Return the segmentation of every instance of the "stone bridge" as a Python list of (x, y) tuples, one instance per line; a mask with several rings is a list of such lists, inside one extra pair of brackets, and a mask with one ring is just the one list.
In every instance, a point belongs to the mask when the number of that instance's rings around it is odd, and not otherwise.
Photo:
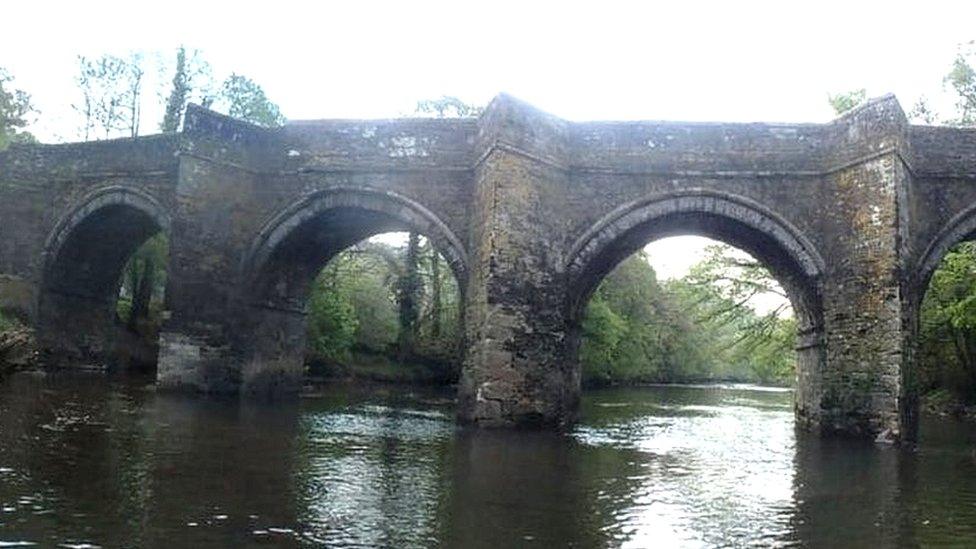
[(916, 406), (912, 372), (918, 308), (930, 275), (948, 249), (976, 231), (976, 130), (910, 125), (894, 97), (879, 98), (829, 124), (756, 124), (633, 122), (572, 123), (550, 116), (507, 96), (499, 96), (478, 119), (337, 120), (293, 122), (278, 130), (262, 129), (192, 106), (181, 134), (63, 145), (17, 146), (0, 154), (0, 307), (32, 321), (50, 362), (72, 364), (103, 363), (113, 351), (114, 304), (124, 262), (141, 243), (160, 230), (169, 233), (171, 257), (158, 359), (158, 385), (207, 392), (274, 393), (296, 389), (303, 370), (304, 305), (311, 280), (334, 254), (365, 237), (393, 230), (416, 230), (431, 239), (451, 264), (464, 294), (465, 358), (459, 392), (459, 419), (481, 425), (564, 424), (573, 420), (581, 391), (578, 349), (582, 309), (595, 286), (618, 263), (654, 238), (693, 233), (730, 243), (761, 259), (788, 291), (799, 321), (796, 408), (798, 422), (816, 429), (896, 438), (911, 435)]

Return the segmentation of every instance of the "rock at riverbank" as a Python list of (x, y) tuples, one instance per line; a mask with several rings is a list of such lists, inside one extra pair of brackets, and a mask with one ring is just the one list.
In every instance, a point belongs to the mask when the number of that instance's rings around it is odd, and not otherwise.
[(36, 362), (38, 353), (33, 331), (25, 327), (19, 327), (0, 332), (0, 375), (27, 368), (33, 366)]
[(976, 406), (966, 403), (951, 391), (944, 389), (938, 389), (921, 396), (920, 406), (923, 411), (944, 417), (952, 417), (957, 419), (972, 420), (976, 420)]

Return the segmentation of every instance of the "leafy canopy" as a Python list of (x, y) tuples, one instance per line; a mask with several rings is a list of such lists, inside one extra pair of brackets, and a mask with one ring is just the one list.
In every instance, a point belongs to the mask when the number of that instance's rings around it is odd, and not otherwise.
[(13, 87), (13, 78), (6, 69), (0, 67), (0, 151), (6, 148), (13, 143), (29, 143), (35, 141), (34, 137), (24, 129), (31, 123), (31, 116), (37, 113), (31, 102), (31, 96), (24, 91)]

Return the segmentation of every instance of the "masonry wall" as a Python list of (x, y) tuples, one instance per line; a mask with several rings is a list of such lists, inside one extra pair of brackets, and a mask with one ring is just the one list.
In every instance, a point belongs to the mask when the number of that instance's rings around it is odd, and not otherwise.
[[(449, 232), (466, 237), (470, 186), (470, 142), (473, 128), (470, 121), (417, 120), (398, 123), (379, 121), (327, 121), (299, 123), (280, 130), (264, 130), (201, 110), (190, 110), (183, 136), (177, 206), (173, 231), (170, 314), (162, 335), (159, 380), (164, 386), (186, 387), (209, 392), (235, 392), (242, 389), (259, 393), (295, 388), (302, 375), (305, 337), (304, 308), (309, 283), (332, 255), (364, 238), (386, 231), (415, 229), (410, 216), (399, 215), (400, 200), (415, 201), (446, 225)], [(308, 241), (289, 244), (292, 248), (270, 251), (283, 275), (274, 283), (295, 287), (273, 290), (261, 285), (264, 267), (251, 257), (264, 231), (294, 207), (325, 193), (351, 195), (366, 190), (377, 196), (394, 195), (380, 217), (368, 213), (369, 203), (343, 200), (343, 209), (330, 214), (346, 221), (339, 223), (309, 219), (306, 225), (290, 228)], [(360, 215), (349, 214), (350, 209), (364, 212)], [(291, 242), (291, 235), (277, 235)]]
[(176, 140), (174, 136), (157, 136), (152, 138), (63, 145), (14, 146), (0, 153), (0, 275), (0, 308), (28, 317), (34, 317), (45, 257), (45, 244), (57, 225), (72, 209), (82, 206), (87, 196), (101, 188), (117, 186), (139, 189), (156, 197), (161, 202), (171, 204), (175, 182), (176, 160), (173, 155)]

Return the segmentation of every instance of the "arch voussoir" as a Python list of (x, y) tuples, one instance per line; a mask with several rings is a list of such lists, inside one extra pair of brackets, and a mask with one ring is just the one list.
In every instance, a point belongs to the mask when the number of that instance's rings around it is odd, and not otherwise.
[(299, 227), (309, 221), (332, 211), (346, 208), (362, 210), (387, 216), (401, 223), (405, 227), (419, 232), (432, 240), (454, 270), (459, 282), (463, 284), (467, 279), (467, 256), (464, 245), (448, 226), (426, 207), (411, 199), (392, 192), (359, 187), (334, 187), (304, 197), (272, 216), (257, 234), (244, 258), (241, 267), (244, 280), (252, 279), (278, 247)]
[[(744, 228), (775, 244), (782, 257), (780, 263), (788, 265), (793, 274), (800, 276), (815, 285), (825, 272), (825, 263), (814, 245), (792, 224), (762, 205), (744, 197), (705, 189), (695, 189), (674, 193), (669, 193), (642, 198), (620, 206), (600, 219), (573, 243), (563, 265), (563, 271), (567, 278), (571, 308), (578, 308), (585, 304), (586, 298), (611, 267), (634, 252), (657, 232), (664, 235), (672, 227), (679, 227), (691, 221), (668, 221), (682, 216), (712, 218)], [(653, 227), (648, 234), (641, 238), (636, 233), (647, 227)], [(635, 235), (632, 242), (621, 242), (631, 235)], [(717, 238), (722, 239), (722, 234), (712, 235)], [(695, 227), (689, 227), (690, 232), (695, 232)], [(742, 242), (732, 242), (740, 247)]]

